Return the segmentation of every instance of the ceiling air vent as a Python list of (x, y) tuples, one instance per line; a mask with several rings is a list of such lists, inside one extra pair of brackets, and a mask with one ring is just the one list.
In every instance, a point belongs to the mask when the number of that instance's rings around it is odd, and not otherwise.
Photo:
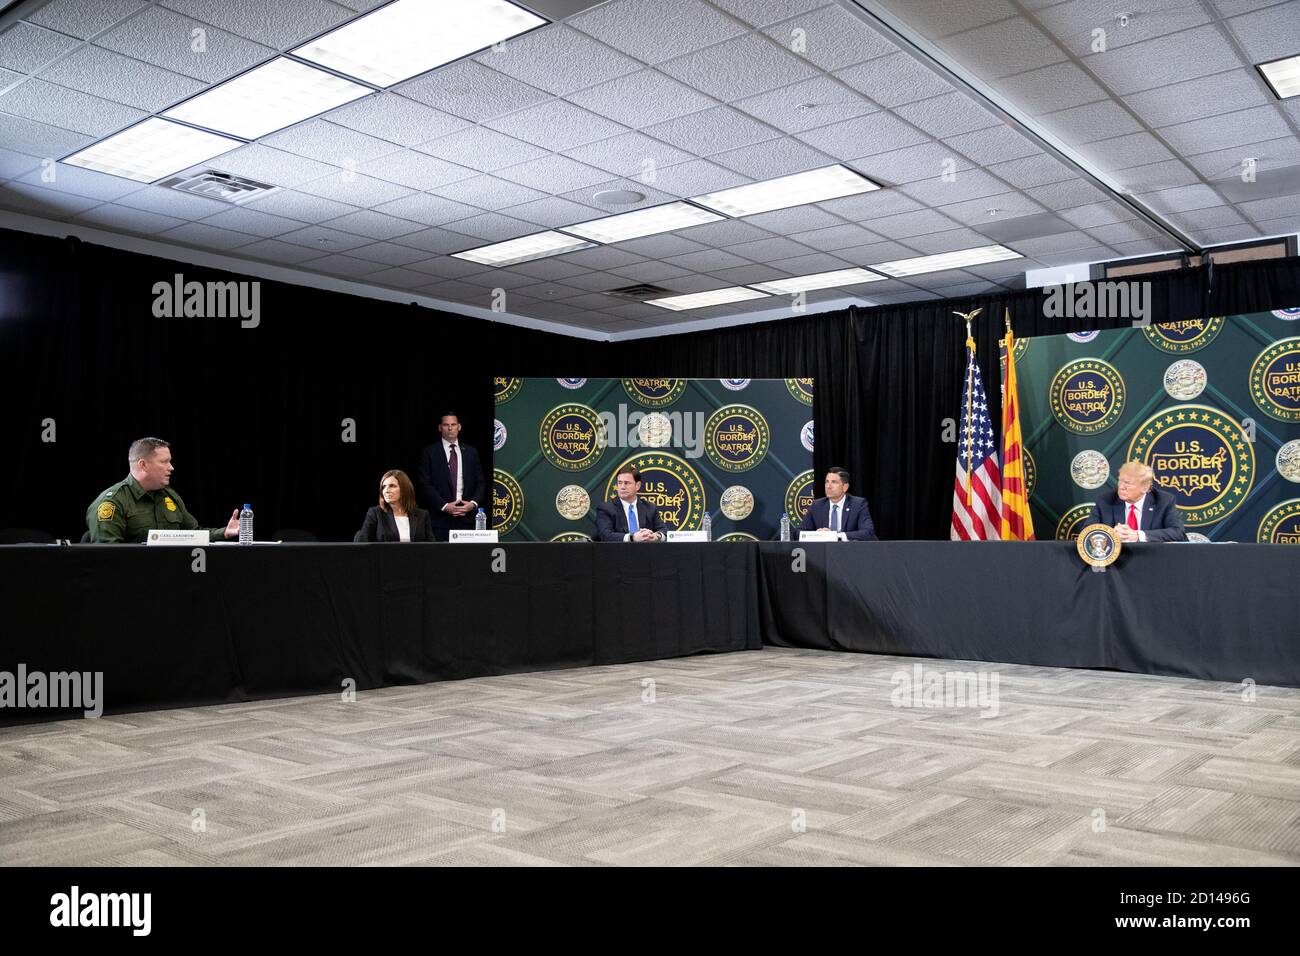
[(162, 180), (158, 185), (231, 203), (240, 204), (257, 197), (277, 191), (279, 187), (249, 179), (212, 170), (208, 170), (196, 175), (188, 176), (175, 176)]
[(650, 284), (639, 284), (630, 286), (608, 290), (605, 294), (617, 297), (639, 302), (674, 294), (670, 290)]

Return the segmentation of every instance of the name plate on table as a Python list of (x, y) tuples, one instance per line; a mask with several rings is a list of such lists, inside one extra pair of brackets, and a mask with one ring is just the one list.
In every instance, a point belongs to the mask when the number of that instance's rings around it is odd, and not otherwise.
[(146, 538), (146, 545), (190, 546), (201, 545), (207, 545), (211, 543), (210, 536), (207, 530), (185, 530), (155, 529), (149, 531)]
[(498, 543), (498, 530), (464, 530), (454, 529), (449, 532), (449, 539), (451, 543)]
[(840, 533), (829, 530), (815, 530), (811, 531), (799, 531), (799, 542), (834, 542), (840, 540)]
[(704, 542), (708, 541), (706, 534), (703, 530), (670, 530), (666, 532), (666, 540), (669, 542)]

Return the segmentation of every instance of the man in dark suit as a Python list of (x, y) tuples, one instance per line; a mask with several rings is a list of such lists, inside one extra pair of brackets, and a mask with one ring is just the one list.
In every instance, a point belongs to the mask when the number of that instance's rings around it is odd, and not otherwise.
[(1149, 466), (1137, 461), (1125, 462), (1119, 470), (1116, 491), (1104, 491), (1094, 507), (1089, 523), (1111, 524), (1122, 542), (1142, 542), (1187, 541), (1183, 520), (1177, 507), (1174, 495), (1161, 489), (1153, 487), (1153, 471)]
[(663, 520), (655, 505), (638, 497), (641, 484), (641, 473), (630, 467), (623, 467), (616, 476), (617, 499), (600, 503), (596, 508), (597, 540), (604, 542), (621, 542), (626, 541), (641, 542), (662, 540), (664, 529)]
[(458, 442), (461, 425), (457, 414), (449, 413), (441, 416), (439, 427), (441, 439), (421, 452), (417, 475), (417, 490), (419, 499), (429, 510), (431, 524), (437, 541), (447, 541), (451, 529), (473, 530), (475, 514), (485, 495), (485, 482), (477, 450)]
[(848, 495), (850, 476), (847, 470), (837, 467), (829, 470), (824, 483), (826, 497), (815, 500), (810, 506), (800, 527), (800, 531), (829, 530), (841, 533), (850, 541), (877, 540), (866, 498)]

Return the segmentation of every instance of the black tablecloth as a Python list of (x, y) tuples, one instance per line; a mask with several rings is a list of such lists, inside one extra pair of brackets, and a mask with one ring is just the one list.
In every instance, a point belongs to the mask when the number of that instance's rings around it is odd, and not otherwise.
[[(122, 711), (339, 691), (350, 678), (358, 690), (380, 686), (758, 648), (756, 550), (744, 544), (627, 546), (566, 543), (544, 544), (208, 546), (205, 571), (195, 571), (190, 548), (125, 546), (0, 547), (0, 576), (6, 596), (0, 611), (0, 670), (104, 672), (106, 710)], [(62, 715), (0, 708), (0, 723)], [(494, 554), (500, 546), (504, 570)]]
[[(1055, 666), (1096, 668), (1300, 687), (1300, 548), (1272, 545), (1126, 544), (1118, 561), (1101, 574), (1081, 562), (1073, 544), (1050, 542), (873, 542), (817, 544), (760, 544), (761, 611), (764, 643), (787, 646)], [(795, 547), (804, 550), (806, 570), (793, 571)]]

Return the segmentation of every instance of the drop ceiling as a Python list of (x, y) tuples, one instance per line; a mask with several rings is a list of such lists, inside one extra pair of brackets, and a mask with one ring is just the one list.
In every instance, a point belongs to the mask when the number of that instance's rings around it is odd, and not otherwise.
[[(861, 0), (611, 0), (249, 143), (185, 172), (218, 170), (280, 187), (240, 206), (55, 162), (381, 5), (377, 0), (52, 0), (13, 5), (0, 40), (0, 211), (0, 225), (66, 232), (240, 270), (607, 339), (791, 315), (788, 295), (677, 312), (607, 293), (645, 282), (675, 297), (1002, 243), (1024, 258), (803, 293), (810, 312), (851, 302), (876, 304), (1022, 288), (1027, 269), (1155, 254), (1179, 248), (1179, 236), (1201, 246), (1295, 233), (1300, 229), (1300, 98), (1278, 101), (1254, 64), (1300, 53), (1300, 3), (1251, 0)], [(452, 256), (471, 248), (834, 164), (844, 164), (884, 187), (859, 195), (714, 222), (494, 269)], [(594, 197), (607, 190), (632, 190), (645, 199), (612, 207)], [(494, 290), (504, 290), (505, 314), (491, 313)], [(206, 49), (193, 50), (194, 30), (203, 30)], [(1240, 175), (1253, 160), (1254, 182)]]

